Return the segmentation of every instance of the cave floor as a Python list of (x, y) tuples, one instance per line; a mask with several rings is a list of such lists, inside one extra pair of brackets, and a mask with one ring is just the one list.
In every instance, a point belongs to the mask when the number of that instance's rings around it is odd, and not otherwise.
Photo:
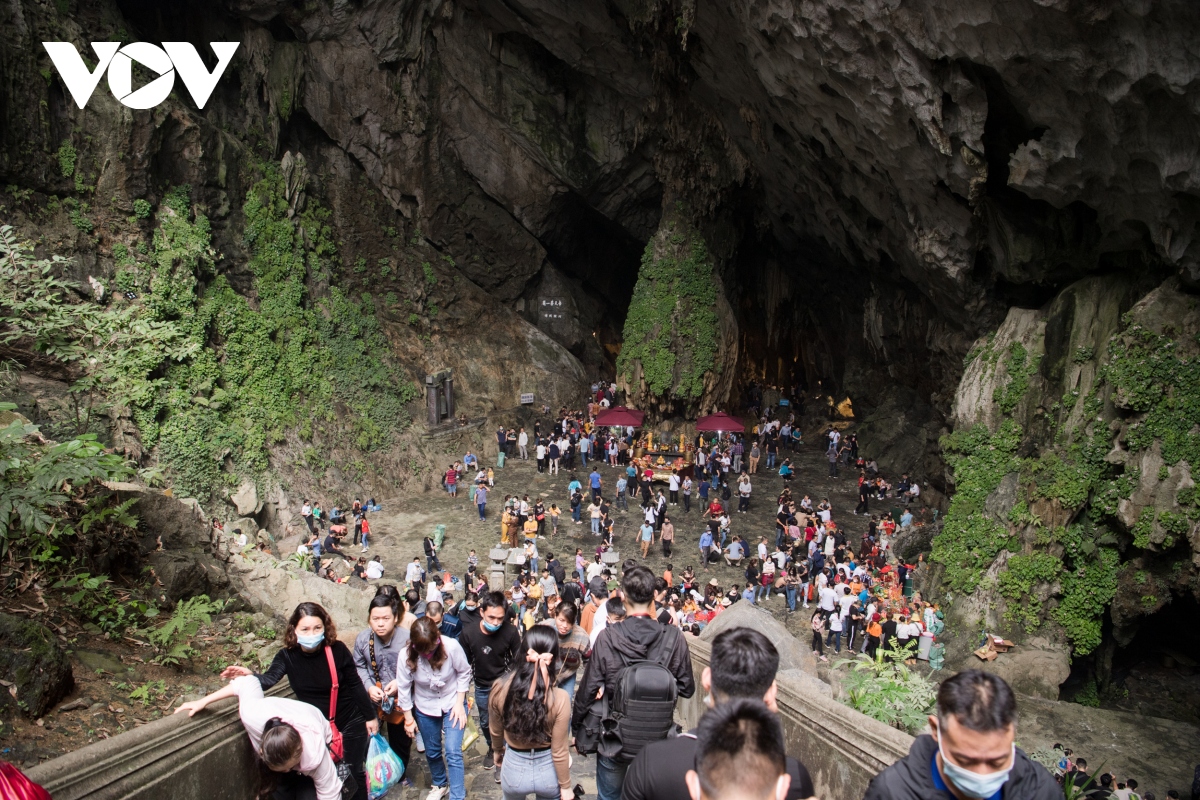
[[(488, 550), (498, 544), (500, 514), (505, 494), (542, 496), (545, 503), (567, 508), (557, 536), (538, 539), (538, 550), (543, 560), (550, 551), (564, 558), (564, 567), (571, 568), (576, 546), (591, 556), (597, 541), (588, 524), (575, 525), (569, 516), (568, 471), (555, 475), (537, 473), (535, 460), (508, 459), (505, 468), (495, 470), (495, 487), (489, 495), (488, 520), (482, 523), (464, 488), (455, 499), (443, 491), (396, 496), (383, 501), (383, 510), (372, 518), (373, 543), (370, 552), (381, 554), (388, 572), (382, 582), (402, 581), (407, 563), (418, 556), (425, 565), (421, 537), (433, 533), (435, 524), (446, 524), (447, 532), (440, 556), (444, 568), (460, 576), (466, 571), (468, 552), (474, 548), (485, 568)], [(857, 481), (845, 467), (840, 478), (830, 480), (823, 452), (807, 445), (792, 457), (797, 477), (790, 483), (797, 500), (807, 491), (816, 503), (827, 496), (833, 506), (835, 518), (856, 540), (867, 528), (867, 518), (851, 514), (857, 502)], [(773, 545), (775, 500), (785, 484), (778, 474), (761, 472), (754, 477), (750, 511), (732, 514), (732, 530), (755, 546), (760, 535)], [(669, 507), (668, 514), (677, 527), (673, 556), (665, 559), (657, 542), (644, 562), (658, 574), (671, 562), (678, 577), (686, 566), (699, 564), (698, 540), (705, 524), (697, 503), (688, 515), (681, 506)], [(482, 766), (482, 739), (466, 753), (467, 797), (489, 800), (501, 798), (500, 787)], [(615, 510), (615, 541), (621, 556), (641, 556), (634, 542), (641, 519), (635, 501), (628, 512)], [(587, 797), (595, 797), (595, 760), (573, 754), (572, 780), (582, 785)], [(416, 786), (398, 794), (395, 789), (387, 796), (410, 800), (423, 796), (429, 784), (425, 760), (414, 755), (412, 767)], [(788, 615), (782, 596), (769, 599), (765, 606), (781, 618), (798, 637), (804, 633), (803, 614)], [(743, 570), (723, 564), (712, 565), (705, 579), (716, 578), (724, 588), (744, 583)], [(606, 495), (624, 469), (600, 466)], [(575, 471), (584, 483), (590, 469)], [(447, 463), (463, 454), (449, 453)]]
[[(542, 495), (545, 503), (569, 507), (566, 487), (571, 477), (566, 470), (557, 475), (538, 474), (535, 461), (508, 460), (504, 469), (497, 469), (486, 522), (481, 522), (464, 489), (456, 499), (442, 491), (389, 497), (372, 521), (374, 543), (370, 552), (381, 554), (388, 569), (383, 582), (402, 581), (406, 563), (419, 556), (423, 565), (422, 537), (440, 523), (448, 527), (440, 558), (445, 568), (460, 576), (466, 571), (468, 551), (474, 549), (485, 566), (488, 550), (499, 542), (499, 514), (506, 494)], [(1132, 715), (1040, 700), (1030, 711), (1019, 737), (1024, 745), (1035, 748), (1060, 740), (1107, 770), (1138, 778), (1144, 788), (1154, 788), (1164, 797), (1166, 788), (1183, 788), (1197, 759), (1193, 725), (1155, 719), (1139, 724)], [(828, 496), (834, 510), (834, 518), (855, 542), (867, 528), (868, 517), (851, 514), (857, 502), (857, 483), (852, 469), (841, 468), (842, 477), (831, 480), (822, 449), (806, 444), (791, 458), (797, 474), (791, 484), (794, 497), (808, 493), (815, 503)], [(760, 535), (773, 544), (775, 499), (785, 484), (776, 472), (754, 475), (750, 512), (733, 514), (732, 530), (754, 545)], [(698, 540), (703, 527), (702, 515), (694, 504), (690, 514), (683, 513), (682, 506), (669, 508), (668, 514), (676, 524), (676, 542), (672, 558), (664, 558), (657, 542), (644, 562), (657, 573), (673, 563), (676, 575), (699, 561)], [(541, 538), (537, 544), (543, 560), (550, 551), (565, 557), (564, 566), (570, 566), (576, 546), (592, 554), (596, 541), (587, 524), (574, 525), (567, 513), (560, 523), (558, 536)], [(482, 768), (482, 741), (467, 753), (468, 797), (500, 798), (499, 787)], [(633, 542), (641, 519), (633, 502), (629, 512), (616, 511), (615, 540), (621, 556), (640, 555)], [(807, 640), (805, 614), (787, 614), (782, 597), (773, 597), (764, 603), (802, 642)], [(389, 797), (411, 800), (423, 796), (429, 777), (423, 758), (413, 758), (413, 776), (419, 786)], [(576, 757), (571, 776), (594, 796), (594, 760)], [(744, 581), (741, 569), (713, 564), (704, 579), (716, 578), (724, 588)], [(615, 483), (619, 470), (601, 466), (606, 493)], [(872, 504), (872, 513), (891, 510), (891, 502)], [(821, 664), (818, 672), (827, 680), (829, 664)], [(447, 453), (447, 463), (463, 454)], [(576, 474), (585, 479), (587, 471), (577, 470)]]

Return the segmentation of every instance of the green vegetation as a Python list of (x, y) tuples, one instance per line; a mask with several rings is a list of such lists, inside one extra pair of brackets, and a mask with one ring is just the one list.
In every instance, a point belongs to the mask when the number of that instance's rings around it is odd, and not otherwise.
[(1055, 540), (1064, 546), (1065, 556), (1071, 566), (1065, 567), (1061, 575), (1062, 593), (1059, 604), (1052, 613), (1053, 619), (1063, 626), (1076, 654), (1084, 655), (1093, 651), (1101, 642), (1101, 620), (1104, 612), (1116, 593), (1119, 555), (1111, 545), (1116, 541), (1105, 528), (1092, 528), (1090, 521), (1055, 530)]
[(916, 646), (915, 642), (900, 650), (890, 650), (880, 647), (873, 659), (864, 654), (835, 662), (834, 667), (851, 666), (841, 681), (847, 695), (842, 702), (866, 715), (900, 730), (916, 734), (926, 726), (928, 714), (932, 712), (936, 699), (937, 685), (921, 674), (908, 668), (904, 660), (915, 657)]
[(138, 219), (146, 219), (151, 215), (152, 209), (151, 204), (147, 201), (143, 199), (138, 199), (133, 202), (134, 216)]
[(1200, 464), (1200, 432), (1195, 429), (1195, 421), (1200, 418), (1200, 359), (1180, 357), (1177, 341), (1132, 323), (1109, 345), (1109, 361), (1103, 369), (1103, 378), (1114, 386), (1116, 403), (1133, 411), (1145, 413), (1143, 418), (1128, 427), (1126, 441), (1131, 450), (1149, 448), (1155, 439), (1160, 440), (1163, 459), (1170, 466), (1184, 459), (1190, 464)]
[(707, 248), (700, 234), (676, 219), (647, 244), (624, 327), (622, 348), (617, 363), (617, 371), (631, 382), (636, 378), (636, 365), (640, 365), (643, 382), (650, 393), (661, 396), (669, 393), (690, 400), (699, 399), (703, 392), (705, 374), (720, 371), (722, 366), (717, 360), (719, 329), (717, 310), (717, 286)]
[(65, 139), (61, 144), (57, 152), (57, 157), (60, 170), (63, 177), (72, 177), (76, 169), (77, 155), (77, 151), (69, 139)]
[(426, 284), (431, 286), (437, 284), (438, 280), (437, 276), (430, 262), (422, 262), (422, 268)]
[(1006, 619), (1011, 622), (1022, 624), (1028, 633), (1035, 632), (1042, 622), (1042, 603), (1034, 594), (1032, 589), (1039, 584), (1050, 584), (1057, 580), (1062, 570), (1062, 562), (1058, 557), (1042, 552), (1035, 552), (1027, 555), (1015, 554), (1008, 558), (1005, 571), (999, 574), (998, 587), (1000, 592), (1006, 599)]
[(1016, 452), (1021, 436), (1021, 428), (1010, 419), (1005, 419), (994, 436), (982, 425), (942, 437), (940, 443), (947, 462), (954, 471), (956, 489), (941, 532), (933, 541), (932, 558), (946, 566), (945, 579), (950, 589), (966, 594), (977, 590), (983, 572), (1003, 549), (1012, 541), (1005, 526), (985, 513), (984, 504), (988, 495), (997, 488), (1007, 473), (1018, 471), (1020, 464)]
[(1026, 348), (1019, 342), (1013, 342), (1009, 347), (1005, 362), (1006, 370), (1009, 380), (999, 392), (995, 400), (1003, 414), (1011, 414), (1027, 392), (1029, 379), (1037, 369), (1039, 358), (1030, 358)]
[(160, 626), (147, 634), (147, 640), (159, 651), (154, 661), (160, 664), (178, 666), (196, 653), (195, 649), (192, 645), (192, 641), (202, 625), (210, 623), (212, 614), (220, 612), (224, 607), (224, 601), (212, 601), (205, 595), (200, 595), (178, 602), (171, 617)]
[(256, 308), (215, 271), (208, 219), (192, 211), (187, 185), (170, 189), (160, 205), (149, 263), (137, 263), (125, 247), (113, 251), (124, 272), (117, 284), (148, 287), (139, 302), (105, 305), (79, 300), (70, 284), (54, 276), (66, 271), (62, 259), (34, 262), (6, 227), (0, 231), (0, 342), (30, 341), (38, 351), (62, 361), (86, 363), (86, 376), (76, 388), (100, 390), (109, 403), (128, 408), (147, 448), (156, 447), (160, 464), (177, 492), (207, 500), (222, 486), (258, 476), (268, 467), (268, 446), (283, 441), (288, 430), (311, 418), (328, 422), (331, 436), (364, 452), (382, 447), (409, 422), (403, 407), (418, 395), (416, 385), (398, 378), (369, 295), (357, 301), (334, 287), (324, 298), (310, 297), (306, 282), (308, 274), (321, 274), (336, 257), (328, 211), (311, 197), (305, 210), (289, 219), (282, 178), (275, 165), (265, 165), (244, 204), (246, 247), (258, 302)]
[(165, 681), (159, 679), (157, 680), (148, 681), (141, 685), (132, 689), (128, 695), (130, 700), (140, 702), (142, 706), (146, 706), (155, 705), (166, 696), (167, 688)]

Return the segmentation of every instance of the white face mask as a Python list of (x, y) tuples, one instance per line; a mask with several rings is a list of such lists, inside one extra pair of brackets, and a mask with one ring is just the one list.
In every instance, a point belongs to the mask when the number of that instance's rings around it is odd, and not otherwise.
[(1015, 743), (1010, 754), (1010, 767), (999, 771), (985, 774), (973, 772), (952, 763), (947, 756), (941, 741), (941, 730), (939, 724), (938, 743), (942, 756), (942, 767), (945, 777), (960, 791), (969, 797), (985, 800), (995, 794), (1008, 780), (1015, 763)]

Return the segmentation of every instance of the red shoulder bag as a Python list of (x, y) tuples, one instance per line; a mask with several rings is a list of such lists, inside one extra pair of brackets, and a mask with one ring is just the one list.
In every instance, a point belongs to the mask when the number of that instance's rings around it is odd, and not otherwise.
[(332, 682), (330, 708), (328, 717), (331, 729), (331, 740), (329, 746), (330, 753), (334, 762), (341, 762), (344, 757), (343, 737), (334, 720), (336, 713), (339, 685), (338, 678), (331, 647), (325, 646), (325, 652), (331, 675)]

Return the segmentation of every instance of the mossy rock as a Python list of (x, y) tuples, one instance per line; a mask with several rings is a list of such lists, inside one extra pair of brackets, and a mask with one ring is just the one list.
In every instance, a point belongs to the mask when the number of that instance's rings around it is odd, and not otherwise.
[(0, 674), (13, 683), (16, 691), (15, 702), (10, 691), (1, 694), (9, 705), (15, 705), (30, 718), (40, 718), (74, 688), (74, 678), (69, 660), (51, 630), (37, 622), (6, 614), (0, 614)]

